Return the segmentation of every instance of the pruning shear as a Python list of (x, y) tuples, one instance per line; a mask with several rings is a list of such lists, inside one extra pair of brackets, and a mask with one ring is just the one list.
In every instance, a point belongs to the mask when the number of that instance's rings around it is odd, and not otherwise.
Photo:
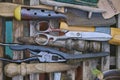
[(64, 62), (68, 60), (75, 59), (84, 59), (89, 58), (104, 57), (109, 55), (109, 54), (108, 52), (94, 53), (79, 54), (71, 54), (63, 52), (60, 51), (52, 48), (40, 46), (31, 45), (27, 45), (13, 44), (3, 44), (1, 43), (0, 45), (6, 45), (10, 47), (10, 49), (18, 51), (23, 50), (29, 50), (32, 55), (33, 53), (33, 56), (29, 58), (25, 59), (17, 60), (12, 60), (1, 58), (0, 59), (0, 60), (5, 61), (12, 62), (16, 63), (27, 62), (35, 60), (39, 60), (41, 62)]
[[(57, 40), (72, 39), (88, 40), (97, 41), (107, 41), (111, 39), (113, 37), (110, 35), (105, 33), (95, 32), (82, 32), (78, 31), (80, 32), (74, 31), (64, 30), (60, 29), (56, 29), (52, 28), (51, 24), (49, 22), (43, 21), (41, 21), (37, 23), (38, 26), (39, 24), (39, 26), (44, 28), (44, 30), (38, 30), (35, 25), (35, 30), (36, 32), (34, 36), (35, 36), (35, 40), (38, 44), (45, 45), (51, 40), (56, 41)], [(61, 36), (55, 36), (48, 34), (50, 32), (62, 32), (65, 34)], [(42, 37), (46, 38), (46, 41), (41, 42), (43, 43), (39, 42), (40, 37), (41, 38), (44, 38)], [(41, 26), (42, 24), (41, 23), (47, 24), (45, 26)]]

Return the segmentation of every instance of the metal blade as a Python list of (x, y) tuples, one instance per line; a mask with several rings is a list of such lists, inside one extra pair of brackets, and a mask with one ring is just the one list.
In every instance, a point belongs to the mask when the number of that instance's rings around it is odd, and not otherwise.
[(86, 40), (92, 40), (103, 41), (107, 41), (111, 39), (113, 37), (110, 35), (105, 33), (95, 32), (83, 32), (82, 34), (82, 38)]
[(85, 40), (101, 41), (107, 41), (111, 39), (113, 37), (110, 35), (105, 33), (95, 32), (80, 32), (70, 31), (65, 34), (67, 37), (78, 39)]

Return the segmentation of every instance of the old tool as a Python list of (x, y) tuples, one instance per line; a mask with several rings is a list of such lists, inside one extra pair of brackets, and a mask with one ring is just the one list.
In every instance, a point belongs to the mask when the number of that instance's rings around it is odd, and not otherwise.
[[(9, 47), (13, 50), (24, 50), (28, 49), (32, 54), (37, 54), (40, 52), (38, 51), (48, 52), (48, 54), (54, 54), (62, 57), (54, 57), (57, 58), (59, 60), (68, 61), (66, 60), (75, 59), (81, 59), (92, 58), (106, 56), (110, 54), (106, 52), (100, 53), (93, 54), (95, 53), (91, 54), (93, 53), (79, 54), (71, 54), (62, 52), (51, 48), (41, 46), (27, 45), (16, 45), (18, 46), (14, 45), (16, 46), (11, 46)], [(55, 61), (58, 62), (60, 61)]]
[[(54, 10), (55, 12), (62, 12), (67, 18), (66, 20), (69, 26), (71, 25), (80, 26), (80, 25), (83, 26), (94, 26), (92, 25), (97, 26), (105, 26), (112, 25), (116, 23), (116, 21), (115, 17), (110, 18), (108, 19), (104, 19), (101, 14), (96, 14), (96, 13), (92, 15), (92, 18), (90, 19), (87, 18), (87, 13), (86, 11), (78, 10), (80, 9), (67, 8), (67, 12), (65, 13), (64, 13), (65, 9), (62, 7), (56, 10), (59, 10), (57, 11), (55, 11), (55, 10), (54, 7), (45, 5), (43, 5), (29, 6), (23, 5), (10, 3), (4, 2), (5, 3), (1, 2), (0, 5), (0, 9), (1, 13), (0, 11), (0, 16), (5, 17), (14, 17), (14, 12), (16, 7), (21, 6), (21, 9), (25, 8), (26, 10), (26, 8), (33, 9), (33, 8), (38, 10), (39, 12), (39, 9), (50, 10)], [(19, 11), (17, 14), (20, 13)]]
[(112, 25), (116, 23), (116, 21), (115, 17), (110, 18), (108, 19), (104, 19), (102, 15), (103, 14), (94, 13), (90, 19), (87, 17), (88, 15), (86, 11), (78, 10), (80, 9), (71, 8), (67, 8), (67, 12), (65, 13), (63, 13), (67, 16), (67, 20), (66, 20), (68, 25), (71, 26), (80, 26), (78, 27), (82, 26), (84, 27), (88, 26), (86, 27), (95, 26), (99, 26), (103, 27), (101, 26), (105, 27), (103, 26), (110, 27), (108, 26)]
[(13, 61), (9, 60), (6, 60), (6, 61), (19, 63), (23, 62), (27, 62), (33, 60), (39, 60), (41, 62), (64, 62), (68, 60), (75, 59), (86, 59), (100, 57), (108, 56), (110, 54), (107, 52), (93, 53), (78, 54), (71, 54), (59, 51), (60, 50), (56, 50), (52, 48), (40, 46), (30, 45), (26, 45), (12, 44), (2, 44), (1, 42), (1, 45), (6, 45), (10, 47), (10, 49), (19, 51), (22, 50), (29, 50), (31, 54), (32, 54), (35, 56), (24, 60), (15, 60), (17, 61), (11, 60)]
[(25, 76), (26, 75), (34, 73), (48, 73), (52, 72), (65, 71), (72, 69), (74, 69), (78, 67), (76, 66), (63, 63), (33, 63), (29, 64), (23, 63), (19, 65), (20, 64), (11, 63), (9, 64), (7, 64), (4, 69), (5, 75), (9, 77), (13, 77), (19, 75)]
[(97, 8), (95, 7), (85, 6), (73, 4), (61, 2), (60, 1), (48, 0), (40, 0), (41, 3), (47, 5), (56, 6), (56, 9), (59, 9), (59, 5), (61, 7), (65, 7), (76, 8), (82, 10), (90, 12), (89, 13), (88, 18), (91, 18), (91, 16), (93, 12), (98, 13), (102, 13), (106, 11), (103, 9)]
[[(54, 36), (44, 33), (39, 33), (36, 35), (35, 36), (39, 35), (39, 39), (41, 37), (46, 37), (47, 39), (47, 41), (43, 42), (42, 46), (43, 45), (49, 44), (48, 43), (51, 38), (53, 41), (59, 40), (63, 39), (61, 40), (69, 39), (73, 39), (86, 40), (99, 41), (107, 41), (111, 39), (111, 36), (108, 34), (96, 32), (79, 32), (73, 31), (69, 31), (64, 34), (66, 35), (60, 36)], [(39, 44), (42, 44), (38, 42), (40, 41), (36, 40), (38, 39), (37, 37), (35, 41)]]
[[(76, 50), (82, 52), (100, 52), (101, 50), (101, 46), (102, 46), (101, 42), (96, 41), (92, 41), (78, 40), (66, 39), (68, 40), (61, 40), (53, 42), (54, 41), (49, 41), (47, 45), (48, 46), (53, 47), (64, 48), (70, 50)], [(19, 37), (17, 40), (21, 43), (26, 44), (30, 44), (35, 45), (39, 43), (36, 43), (38, 42), (41, 43), (43, 42), (46, 41), (46, 38), (38, 38), (38, 39), (35, 40), (35, 37)], [(38, 41), (36, 42), (36, 40)], [(39, 45), (41, 45), (40, 43)]]
[[(1, 2), (0, 5), (0, 9), (1, 7), (0, 12), (1, 10), (0, 16), (9, 17), (14, 17), (14, 12), (16, 7), (21, 6), (21, 8), (28, 8), (41, 9), (50, 10), (54, 10), (54, 7), (49, 6), (45, 5), (40, 4), (42, 5), (30, 6), (24, 5), (11, 3), (5, 2)], [(60, 12), (64, 13), (64, 8), (60, 8), (62, 9), (58, 9), (60, 10), (56, 12)]]
[[(27, 62), (33, 61), (46, 62), (62, 62), (66, 61), (66, 60), (62, 58), (62, 57), (58, 55), (45, 52), (42, 52), (41, 50), (41, 52), (35, 55), (34, 53), (34, 56), (32, 56), (29, 58), (24, 59), (14, 60), (4, 58), (0, 58), (1, 61), (3, 61), (15, 63), (20, 63), (24, 62), (29, 63)], [(32, 52), (31, 53), (32, 55)]]
[[(52, 29), (50, 24), (48, 24), (45, 29), (46, 30), (39, 30), (39, 32), (36, 28), (37, 27), (34, 27), (35, 29), (35, 33), (34, 37), (36, 37), (35, 41), (39, 44), (44, 45), (48, 44), (49, 40), (55, 41), (59, 40), (72, 39), (86, 40), (99, 41), (107, 41), (111, 39), (111, 36), (108, 34), (96, 32), (82, 32), (78, 31), (80, 32), (76, 31), (70, 31), (63, 29), (62, 30), (58, 29)], [(50, 32), (54, 32), (52, 31), (62, 32), (65, 34), (60, 36), (54, 36), (47, 33)], [(46, 38), (46, 41), (41, 43), (39, 43), (39, 41), (37, 39), (42, 37)], [(40, 23), (44, 22), (42, 21), (43, 22), (39, 21), (41, 22), (36, 23), (41, 27)], [(35, 26), (37, 26), (36, 24)]]
[(46, 9), (41, 9), (43, 8), (39, 9), (31, 8), (27, 7), (27, 8), (19, 6), (17, 7), (16, 8), (14, 12), (14, 15), (17, 20), (22, 20), (20, 19), (25, 20), (42, 20), (55, 19), (64, 19), (67, 17), (65, 15), (57, 12), (48, 10)]
[(109, 41), (110, 44), (116, 45), (120, 45), (120, 38), (119, 40), (120, 34), (120, 29), (119, 28), (115, 28), (103, 27), (88, 27), (90, 28), (86, 27), (72, 26), (68, 26), (67, 23), (63, 22), (62, 22), (60, 26), (60, 29), (70, 30), (77, 31), (82, 31), (95, 32), (100, 32), (110, 34), (112, 37)]

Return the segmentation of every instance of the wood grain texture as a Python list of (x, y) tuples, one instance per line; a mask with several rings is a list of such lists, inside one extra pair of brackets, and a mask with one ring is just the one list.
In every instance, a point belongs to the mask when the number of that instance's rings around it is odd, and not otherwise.
[[(19, 65), (20, 64), (11, 63), (5, 66), (5, 74), (10, 77), (17, 76), (15, 75), (20, 75), (24, 76), (29, 74), (38, 73), (48, 73), (53, 72), (64, 71), (76, 68), (76, 66), (74, 66), (62, 63), (33, 63), (29, 64), (23, 63)], [(13, 69), (14, 67), (14, 71)]]
[[(34, 34), (34, 21), (30, 21), (30, 36), (33, 36)], [(39, 74), (31, 74), (30, 76), (30, 80), (39, 80)], [(35, 5), (39, 5), (39, 0), (30, 0), (30, 6)]]
[[(0, 18), (0, 42), (3, 42), (3, 36), (2, 32), (3, 28), (2, 22), (2, 18)], [(3, 80), (3, 64), (1, 60), (0, 63), (0, 80)], [(3, 57), (3, 48), (4, 47), (0, 46), (0, 57)]]
[(92, 74), (91, 70), (92, 72), (92, 69), (95, 69), (98, 63), (98, 59), (90, 59), (92, 60), (87, 60), (83, 61), (83, 67), (82, 65), (83, 69), (83, 76), (82, 80), (94, 80), (95, 78), (96, 77)]
[[(103, 57), (101, 60), (101, 71), (106, 71), (110, 69), (110, 54), (109, 56)], [(102, 45), (102, 51), (107, 52), (111, 53), (110, 52), (110, 46), (107, 42), (103, 42)]]
[[(61, 74), (63, 73), (59, 72), (56, 72), (58, 73), (53, 72), (53, 73), (48, 74), (50, 75), (50, 80), (60, 80), (61, 78)], [(59, 28), (59, 21), (56, 19), (52, 20), (49, 20), (50, 25), (54, 28)], [(49, 34), (57, 36), (61, 34), (58, 32), (52, 32)], [(54, 47), (54, 48), (60, 50), (56, 47)], [(53, 76), (52, 77), (52, 75), (53, 75)]]
[[(120, 46), (118, 46), (116, 52), (116, 59), (117, 57), (116, 62), (116, 66), (119, 70), (120, 68)], [(120, 28), (120, 14), (118, 14), (118, 20), (117, 27)]]
[[(109, 70), (110, 62), (110, 56), (105, 57), (101, 58), (96, 59), (98, 58), (94, 59), (83, 61), (83, 80), (94, 80), (95, 79), (95, 75), (93, 75), (91, 71), (94, 69), (98, 68), (99, 69), (101, 70), (99, 71), (104, 71)], [(110, 51), (109, 47), (110, 48), (109, 44), (107, 42), (103, 42), (102, 45), (102, 51), (105, 52), (110, 52), (109, 49)]]
[[(17, 43), (17, 38), (21, 36), (23, 36), (23, 23), (15, 20), (13, 18), (13, 35), (14, 33), (13, 38), (13, 42), (16, 43)], [(23, 57), (23, 51), (14, 51), (13, 54), (13, 59), (22, 59)], [(18, 76), (20, 75), (13, 77), (12, 80), (23, 80), (23, 76)], [(22, 4), (23, 4), (23, 0), (13, 0), (13, 3)]]

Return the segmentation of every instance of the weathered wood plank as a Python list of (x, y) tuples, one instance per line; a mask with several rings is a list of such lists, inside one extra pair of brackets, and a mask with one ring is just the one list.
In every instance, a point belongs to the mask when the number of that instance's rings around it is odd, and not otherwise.
[[(109, 70), (110, 66), (110, 56), (106, 56), (108, 57), (103, 57), (101, 60), (101, 71), (104, 71)], [(102, 51), (105, 52), (109, 52), (110, 54), (110, 46), (107, 42), (103, 42), (102, 45)]]
[[(3, 36), (2, 31), (3, 33), (2, 29), (3, 31), (2, 18), (0, 18), (0, 42), (3, 42)], [(0, 63), (0, 80), (3, 80), (3, 64), (1, 60)], [(0, 46), (0, 57), (3, 57), (3, 48), (4, 47)]]
[[(106, 56), (108, 57), (98, 58), (89, 60), (83, 61), (83, 80), (94, 80), (95, 78), (95, 77), (92, 73), (91, 71), (94, 69), (99, 68), (101, 71), (109, 70), (110, 63), (109, 59), (110, 61), (110, 56)], [(107, 42), (103, 42), (102, 45), (102, 51), (105, 52), (110, 52), (109, 49), (110, 51), (110, 47), (108, 43)], [(99, 63), (100, 62), (102, 63)], [(100, 67), (98, 67), (98, 66), (99, 66)]]
[[(32, 27), (34, 27), (33, 23), (35, 22), (31, 21), (30, 22), (30, 36), (33, 36), (34, 34), (34, 28)], [(30, 76), (30, 80), (39, 80), (39, 74), (31, 74)], [(39, 0), (30, 0), (30, 5), (39, 5)]]
[[(116, 66), (119, 70), (120, 68), (120, 46), (118, 46), (116, 52)], [(120, 14), (118, 14), (118, 18), (117, 27), (120, 28)]]
[(111, 56), (110, 59), (110, 65), (115, 66), (116, 64), (116, 57), (115, 56)]
[(75, 80), (82, 80), (83, 73), (82, 68), (82, 66), (80, 66), (76, 69), (76, 73), (75, 77), (76, 75)]
[[(13, 35), (14, 33), (13, 38), (13, 42), (15, 43), (19, 42), (17, 40), (18, 37), (23, 36), (23, 23), (19, 21), (16, 21), (14, 18), (13, 20)], [(22, 59), (23, 57), (23, 51), (14, 51), (13, 54), (13, 59)], [(23, 80), (23, 76), (16, 76), (11, 79), (13, 80)], [(11, 0), (14, 2), (12, 3), (23, 4), (23, 0)]]
[(87, 60), (83, 61), (83, 67), (82, 65), (83, 69), (83, 79), (81, 80), (94, 80), (95, 77), (92, 73), (92, 71), (94, 68), (95, 70), (98, 63), (98, 59), (89, 59), (91, 60)]
[[(61, 80), (61, 74), (63, 73), (60, 72), (56, 72), (58, 73), (51, 73), (48, 75), (51, 75), (50, 78), (50, 80)], [(59, 24), (58, 20), (54, 20), (56, 19), (52, 20), (49, 20), (49, 22), (53, 28), (59, 28)], [(57, 36), (60, 35), (59, 32), (52, 32), (49, 34)], [(58, 49), (57, 47), (56, 49)], [(53, 74), (53, 77), (52, 75)]]

